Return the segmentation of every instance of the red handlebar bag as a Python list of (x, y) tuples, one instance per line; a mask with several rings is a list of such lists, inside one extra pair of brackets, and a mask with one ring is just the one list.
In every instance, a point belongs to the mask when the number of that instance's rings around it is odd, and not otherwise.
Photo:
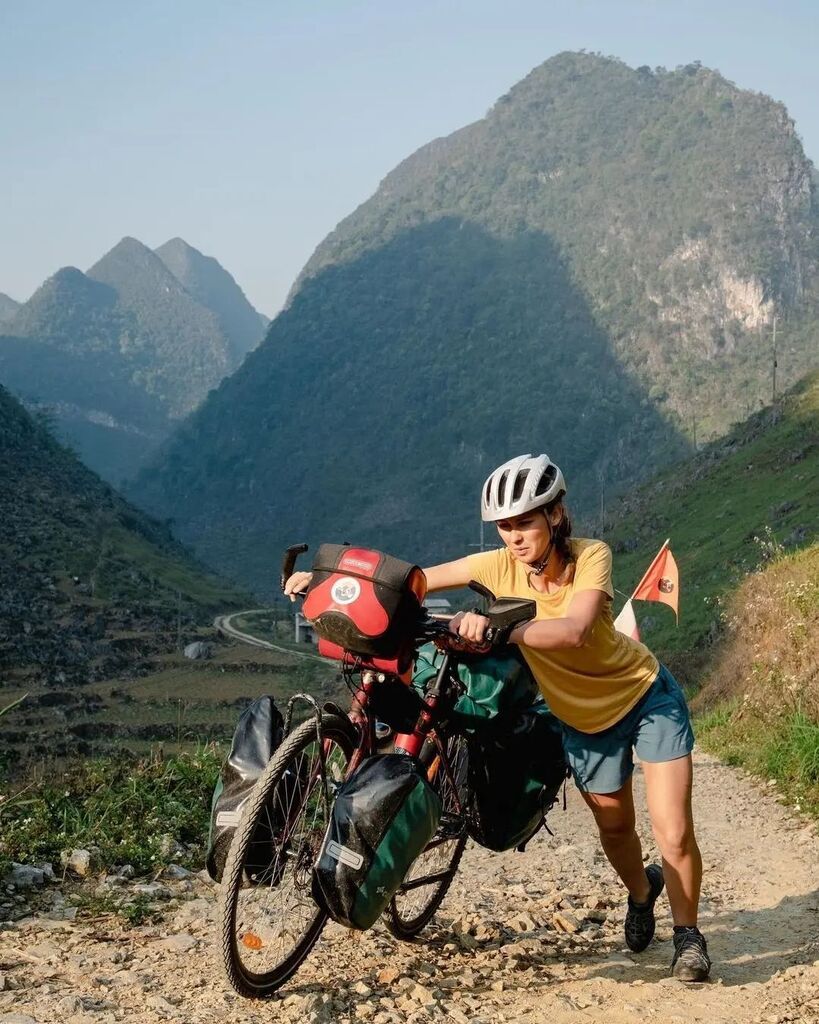
[(302, 612), (312, 623), (320, 638), (361, 658), (400, 659), (411, 648), (426, 592), (426, 578), (419, 567), (377, 551), (323, 543), (318, 550), (313, 565), (313, 574)]

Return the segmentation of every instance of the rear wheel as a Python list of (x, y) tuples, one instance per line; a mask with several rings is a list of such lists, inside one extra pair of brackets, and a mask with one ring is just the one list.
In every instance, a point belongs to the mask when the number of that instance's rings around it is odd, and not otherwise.
[(442, 801), (442, 816), (438, 829), (430, 842), (412, 864), (401, 886), (390, 903), (385, 915), (385, 923), (390, 932), (398, 938), (407, 939), (414, 937), (426, 926), (443, 900), (454, 878), (467, 841), (466, 825), (464, 808), (468, 794), (468, 754), (466, 737), (458, 735), (449, 738), (446, 749), (448, 766), (441, 760), (432, 782)]
[(233, 838), (223, 874), (220, 903), (220, 919), (223, 959), (229, 981), (240, 994), (253, 998), (270, 997), (295, 972), (317, 940), (326, 921), (326, 914), (314, 903), (311, 893), (312, 867), (325, 834), (336, 789), (342, 781), (357, 740), (356, 729), (346, 717), (332, 713), (322, 713), (320, 743), (317, 734), (317, 722), (311, 717), (284, 740), (255, 786)]

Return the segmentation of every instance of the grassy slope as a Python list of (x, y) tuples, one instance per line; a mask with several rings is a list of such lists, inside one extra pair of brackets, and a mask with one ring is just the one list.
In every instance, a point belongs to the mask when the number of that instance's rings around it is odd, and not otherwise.
[(0, 766), (18, 764), (23, 760), (88, 753), (88, 736), (76, 731), (96, 709), (93, 685), (142, 674), (150, 668), (151, 659), (198, 635), (198, 624), (209, 623), (215, 613), (253, 604), (255, 600), (207, 571), (171, 535), (168, 527), (138, 512), (53, 438), (44, 424), (31, 417), (4, 389), (0, 388), (0, 689), (0, 708), (27, 693), (27, 700), (0, 720), (2, 735)]
[(694, 706), (699, 713), (698, 736), (702, 744), (728, 761), (775, 780), (797, 807), (819, 815), (819, 592), (819, 543), (773, 560), (770, 565), (748, 577), (727, 604), (725, 612), (725, 635)]
[(680, 625), (676, 628), (672, 611), (661, 604), (635, 604), (644, 640), (671, 663), (689, 685), (695, 685), (721, 628), (720, 605), (746, 575), (769, 558), (777, 542), (792, 548), (808, 544), (819, 535), (819, 372), (804, 379), (774, 407), (762, 411), (734, 429), (727, 438), (709, 445), (691, 460), (671, 468), (628, 497), (596, 527), (614, 548), (615, 586), (629, 594), (667, 536), (680, 570)]

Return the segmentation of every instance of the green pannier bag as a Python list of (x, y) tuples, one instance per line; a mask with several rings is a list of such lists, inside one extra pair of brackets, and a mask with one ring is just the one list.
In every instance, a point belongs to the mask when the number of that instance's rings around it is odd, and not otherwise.
[[(457, 700), (452, 716), (452, 724), (469, 737), (469, 778), (473, 799), (468, 818), (468, 832), (478, 844), (497, 852), (523, 846), (541, 827), (568, 773), (563, 751), (561, 726), (539, 693), (536, 683), (519, 649), (513, 645), (484, 655), (462, 656), (457, 670), (466, 691)], [(443, 656), (432, 643), (419, 649), (412, 685), (420, 695), (439, 668)]]
[[(538, 696), (538, 687), (525, 661), (515, 646), (489, 654), (459, 655), (458, 673), (465, 690), (456, 703), (452, 717), (453, 726), (466, 732), (493, 730), (499, 723), (534, 703)], [(436, 675), (443, 657), (434, 644), (427, 644), (419, 649), (412, 682), (413, 687), (422, 697), (430, 679)]]
[(385, 909), (405, 877), (412, 863), (436, 832), (442, 809), (440, 798), (427, 781), (423, 767), (414, 757), (400, 753), (385, 753), (366, 758), (354, 774), (340, 785), (333, 804), (329, 825), (313, 869), (312, 891), (315, 901), (336, 921), (350, 928), (366, 929), (372, 926)]

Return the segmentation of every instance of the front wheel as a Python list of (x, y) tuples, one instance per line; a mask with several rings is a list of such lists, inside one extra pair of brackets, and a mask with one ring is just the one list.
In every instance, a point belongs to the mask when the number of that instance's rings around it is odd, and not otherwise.
[(324, 712), (321, 717), (321, 742), (314, 717), (303, 723), (284, 740), (255, 785), (232, 840), (223, 875), (220, 900), (221, 943), (225, 969), (230, 983), (243, 997), (268, 998), (299, 968), (318, 938), (328, 917), (311, 898), (312, 869), (327, 828), (334, 796), (358, 740), (354, 725), (343, 715)]
[(387, 928), (396, 938), (407, 939), (415, 937), (428, 923), (443, 900), (455, 876), (467, 841), (465, 807), (468, 797), (468, 751), (466, 738), (460, 734), (449, 738), (446, 745), (446, 759), (440, 758), (431, 784), (442, 799), (442, 814), (439, 826), (431, 841), (412, 864), (402, 884), (390, 903), (384, 917)]

